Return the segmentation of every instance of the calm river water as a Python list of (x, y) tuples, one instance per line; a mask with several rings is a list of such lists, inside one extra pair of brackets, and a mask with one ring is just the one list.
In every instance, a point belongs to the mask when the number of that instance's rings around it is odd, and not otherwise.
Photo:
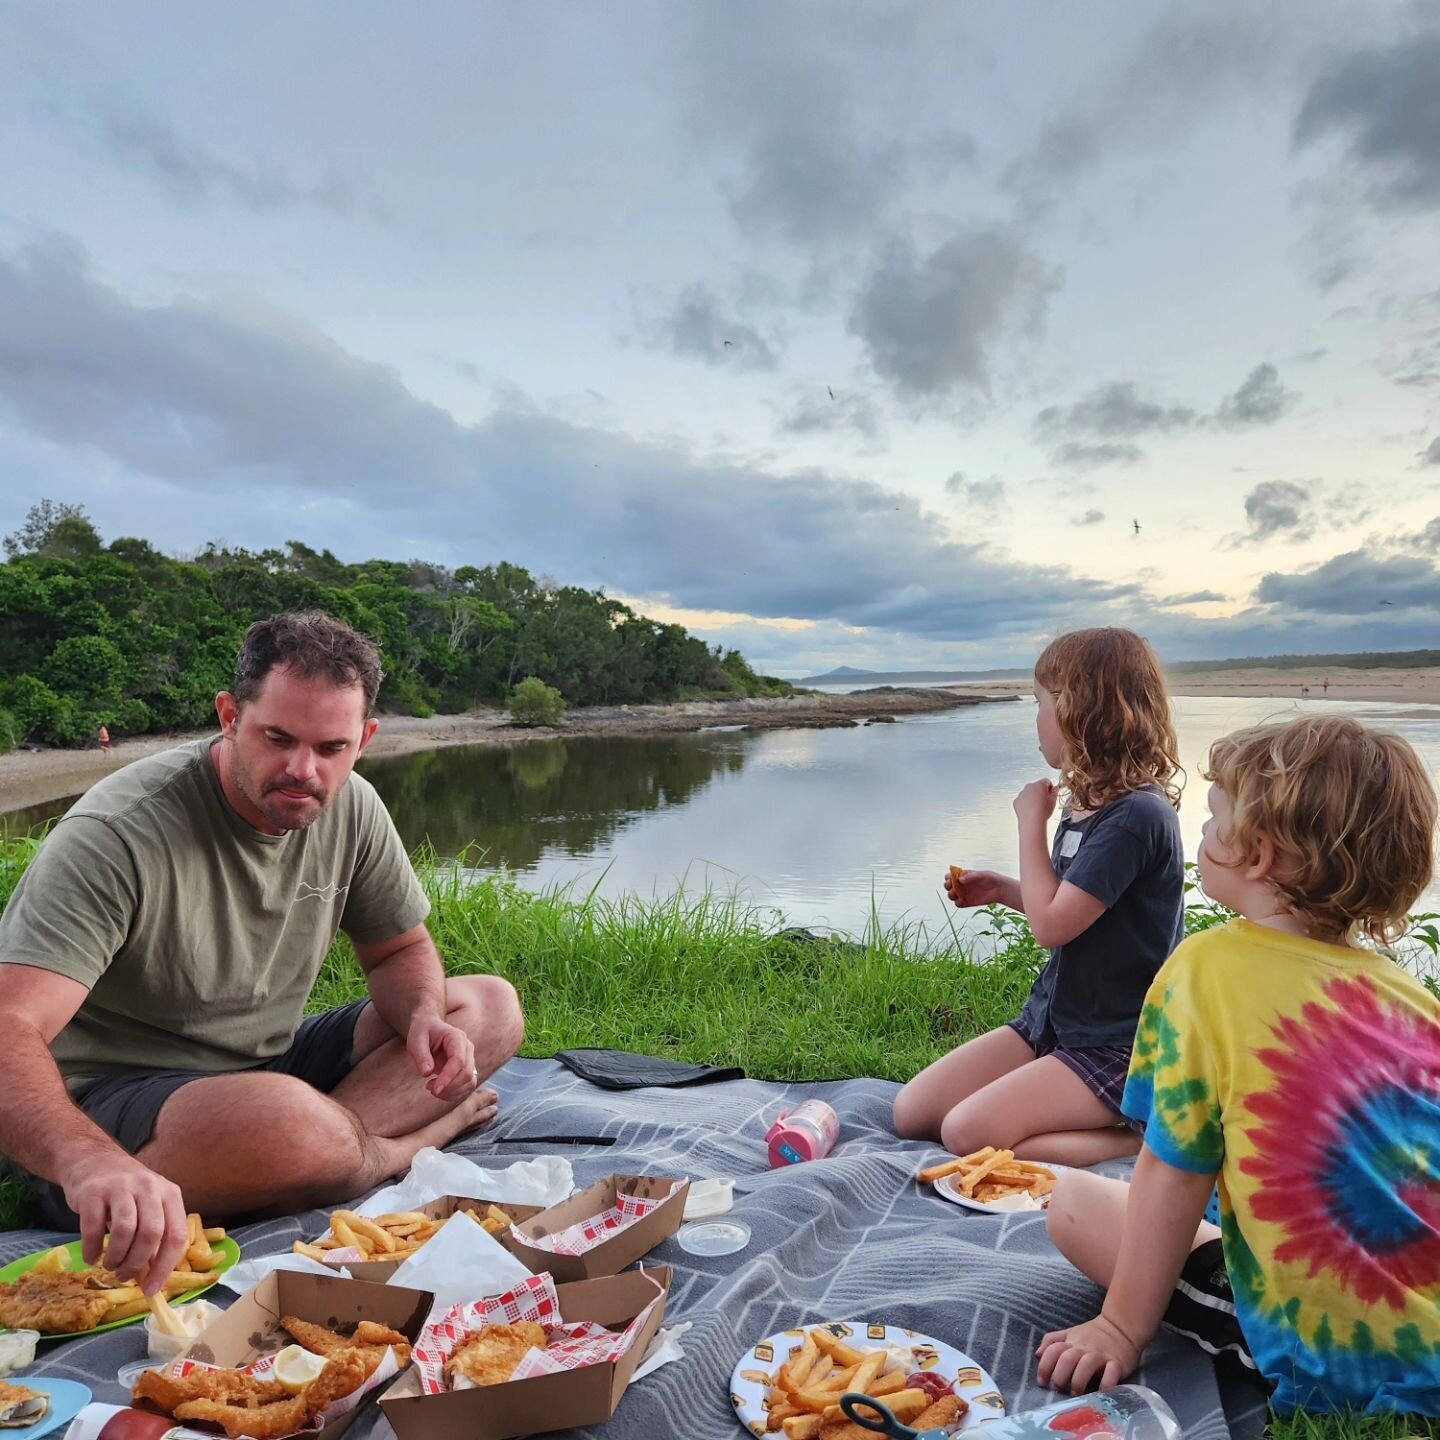
[[(566, 884), (607, 894), (667, 895), (676, 890), (735, 892), (785, 923), (861, 933), (874, 912), (882, 922), (918, 921), (940, 936), (953, 912), (939, 884), (948, 863), (1014, 872), (1016, 853), (1012, 799), (1022, 784), (1046, 774), (1035, 737), (1033, 701), (1026, 699), (850, 729), (746, 731), (718, 730), (670, 737), (536, 742), (509, 748), (452, 748), (366, 762), (361, 767), (387, 803), (407, 844), (429, 843), (446, 856), (473, 845), (471, 863), (481, 870), (507, 869), (529, 890)], [(1192, 858), (1206, 812), (1199, 770), (1212, 739), (1239, 726), (1296, 713), (1297, 701), (1179, 697), (1175, 702), (1183, 762), (1193, 777), (1181, 814), (1187, 853)], [(1406, 734), (1434, 772), (1440, 772), (1440, 706), (1327, 703)], [(64, 803), (24, 813), (30, 825), (64, 810)], [(1440, 889), (1426, 907), (1440, 910)]]

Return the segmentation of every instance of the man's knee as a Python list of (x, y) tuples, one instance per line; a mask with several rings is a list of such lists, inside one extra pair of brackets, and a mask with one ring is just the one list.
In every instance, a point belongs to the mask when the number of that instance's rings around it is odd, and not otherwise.
[(516, 990), (507, 980), (495, 975), (474, 975), (451, 978), (447, 988), (449, 1018), (469, 1034), (477, 1049), (498, 1057), (497, 1065), (515, 1054), (523, 1041), (525, 1028), (524, 1013)]

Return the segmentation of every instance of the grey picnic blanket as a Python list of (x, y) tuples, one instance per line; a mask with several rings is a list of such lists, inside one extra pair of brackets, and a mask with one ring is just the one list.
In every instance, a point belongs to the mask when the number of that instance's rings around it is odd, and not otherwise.
[[(564, 1147), (581, 1187), (614, 1172), (733, 1178), (736, 1216), (753, 1231), (748, 1249), (725, 1257), (695, 1257), (670, 1240), (648, 1258), (675, 1269), (665, 1323), (692, 1322), (682, 1341), (686, 1356), (632, 1386), (608, 1425), (564, 1434), (618, 1440), (738, 1440), (743, 1433), (728, 1400), (729, 1378), (739, 1356), (761, 1338), (797, 1325), (836, 1320), (884, 1320), (945, 1340), (991, 1372), (1013, 1413), (1057, 1398), (1034, 1385), (1034, 1351), (1044, 1332), (1094, 1315), (1102, 1296), (1051, 1248), (1041, 1215), (994, 1217), (962, 1210), (914, 1183), (915, 1169), (940, 1155), (936, 1148), (897, 1140), (889, 1127), (895, 1084), (867, 1079), (792, 1086), (746, 1079), (687, 1089), (601, 1090), (551, 1060), (515, 1060), (497, 1075), (503, 1114), (493, 1131), (454, 1147), (482, 1167), (499, 1169), (548, 1147), (492, 1143), (509, 1135), (608, 1136), (615, 1145)], [(1141, 1379), (1168, 1399), (1190, 1440), (1254, 1440), (1267, 1414), (1258, 1386), (1218, 1382), (1212, 1362), (1189, 1342), (1165, 1334), (1148, 1351)], [(144, 1355), (144, 1333), (139, 1325), (97, 1336), (44, 1346), (33, 1372), (85, 1382), (100, 1400), (124, 1403), (115, 1372)], [(770, 1171), (763, 1134), (778, 1114), (808, 1096), (826, 1099), (842, 1117), (841, 1143), (825, 1160)], [(328, 1216), (313, 1212), (233, 1230), (247, 1255), (273, 1253), (326, 1230)], [(0, 1263), (56, 1242), (49, 1232), (27, 1231), (0, 1235)], [(371, 1405), (352, 1434), (359, 1440), (393, 1440), (389, 1425)], [(223, 1304), (234, 1297), (222, 1287), (211, 1295)]]

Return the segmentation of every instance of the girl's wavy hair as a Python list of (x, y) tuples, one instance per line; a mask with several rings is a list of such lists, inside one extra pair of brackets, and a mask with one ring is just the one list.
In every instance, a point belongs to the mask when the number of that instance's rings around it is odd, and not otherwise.
[(1151, 646), (1137, 634), (1117, 627), (1073, 631), (1050, 642), (1035, 664), (1035, 681), (1054, 695), (1056, 717), (1065, 748), (1060, 781), (1075, 808), (1091, 811), (1142, 788), (1157, 785), (1178, 810), (1184, 780), (1163, 672)]
[(1367, 728), (1350, 716), (1334, 715), (1252, 727), (1219, 739), (1211, 748), (1206, 778), (1223, 790), (1232, 808), (1231, 830), (1220, 838), (1237, 850), (1241, 866), (1256, 860), (1261, 833), (1273, 842), (1279, 862), (1268, 878), (1287, 909), (1318, 937), (1351, 940), (1359, 933), (1384, 946), (1406, 930), (1408, 912), (1432, 880), (1438, 799), (1429, 775), (1410, 743), (1393, 733)]

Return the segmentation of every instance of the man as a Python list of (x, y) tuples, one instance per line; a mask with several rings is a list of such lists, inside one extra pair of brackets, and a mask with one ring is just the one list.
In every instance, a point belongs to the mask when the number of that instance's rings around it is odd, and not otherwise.
[[(315, 612), (278, 616), (251, 626), (236, 663), (233, 690), (216, 697), (221, 733), (130, 764), (93, 787), (52, 830), (0, 918), (0, 1095), (0, 1153), (27, 1172), (48, 1222), (81, 1230), (86, 1258), (95, 1261), (108, 1231), (107, 1261), (126, 1279), (139, 1274), (153, 1291), (184, 1251), (186, 1208), (220, 1216), (260, 1210), (283, 1213), (359, 1194), (407, 1168), (419, 1148), (444, 1145), (496, 1115), (497, 1095), (481, 1083), (517, 1051), (524, 1029), (514, 989), (496, 976), (446, 978), (425, 922), (429, 907), (390, 818), (369, 783), (351, 773), (379, 727), (371, 712), (382, 676), (376, 647), (334, 618)], [(351, 937), (371, 998), (301, 1022), (304, 1005), (338, 928)]]

